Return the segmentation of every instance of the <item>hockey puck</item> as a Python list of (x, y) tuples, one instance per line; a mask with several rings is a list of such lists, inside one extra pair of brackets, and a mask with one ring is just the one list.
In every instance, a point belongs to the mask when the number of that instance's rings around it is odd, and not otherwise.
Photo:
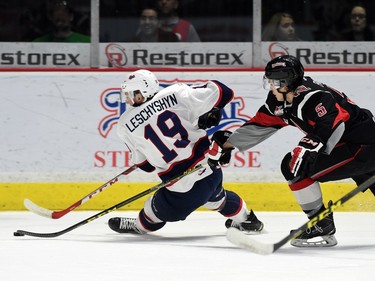
[(24, 234), (18, 232), (14, 232), (13, 235), (16, 236), (24, 236)]

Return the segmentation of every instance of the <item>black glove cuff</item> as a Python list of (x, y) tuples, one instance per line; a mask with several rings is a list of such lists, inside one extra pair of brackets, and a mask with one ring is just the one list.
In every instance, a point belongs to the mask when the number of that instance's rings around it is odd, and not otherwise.
[(223, 144), (227, 141), (230, 136), (231, 136), (232, 132), (226, 130), (222, 130), (220, 131), (216, 131), (213, 135), (211, 139), (211, 141), (214, 141), (219, 144), (220, 147), (223, 148)]

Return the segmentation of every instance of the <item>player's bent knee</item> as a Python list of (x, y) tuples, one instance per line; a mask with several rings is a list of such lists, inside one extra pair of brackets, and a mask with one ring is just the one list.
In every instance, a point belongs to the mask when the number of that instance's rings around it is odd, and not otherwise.
[(145, 215), (154, 222), (174, 222), (176, 221), (185, 220), (191, 213), (194, 209), (187, 208), (183, 208), (171, 200), (165, 200), (165, 194), (161, 192), (157, 193), (159, 194), (155, 194), (146, 201), (144, 207)]

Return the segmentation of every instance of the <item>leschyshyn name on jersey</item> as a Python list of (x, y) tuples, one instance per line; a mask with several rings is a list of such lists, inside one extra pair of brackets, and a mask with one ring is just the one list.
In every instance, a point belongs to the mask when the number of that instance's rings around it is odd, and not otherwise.
[(178, 102), (175, 96), (175, 94), (171, 94), (160, 99), (161, 100), (156, 100), (152, 102), (147, 103), (147, 106), (138, 113), (133, 116), (125, 125), (130, 132), (133, 132), (140, 125), (147, 121), (150, 117), (175, 105), (179, 103)]

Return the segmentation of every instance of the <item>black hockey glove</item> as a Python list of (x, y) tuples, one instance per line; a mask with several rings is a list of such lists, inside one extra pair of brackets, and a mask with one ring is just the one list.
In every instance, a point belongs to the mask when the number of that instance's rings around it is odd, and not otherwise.
[(225, 143), (232, 133), (229, 131), (218, 131), (213, 134), (213, 135), (211, 139), (211, 143), (209, 153), (209, 158), (208, 163), (212, 166), (224, 165), (229, 163), (231, 159), (231, 153), (234, 148), (223, 148), (223, 144)]
[(295, 147), (291, 153), (292, 158), (289, 164), (291, 173), (296, 177), (299, 176), (302, 178), (304, 178), (309, 175), (314, 165), (319, 152), (323, 147), (322, 143), (318, 137), (310, 135), (307, 135), (301, 139), (297, 147)]
[(199, 117), (198, 123), (198, 127), (205, 130), (206, 129), (218, 125), (221, 119), (222, 111), (223, 110), (217, 107), (214, 107), (208, 112)]

